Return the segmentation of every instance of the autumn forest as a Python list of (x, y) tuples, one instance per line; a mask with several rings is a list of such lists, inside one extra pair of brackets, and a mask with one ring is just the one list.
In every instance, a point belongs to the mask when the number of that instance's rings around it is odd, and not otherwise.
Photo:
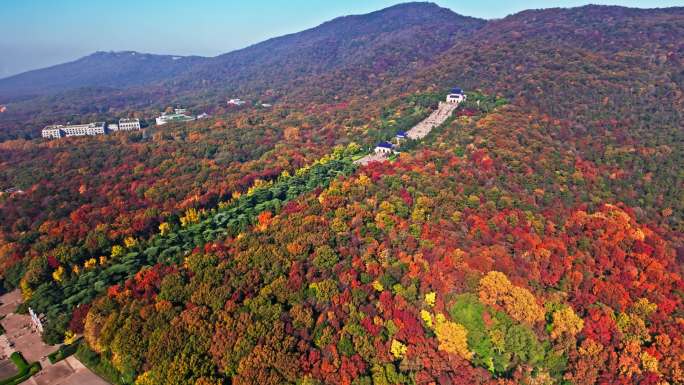
[[(43, 340), (54, 345), (79, 338), (77, 358), (115, 384), (297, 384), (304, 385), (477, 384), (500, 385), (527, 384), (684, 384), (684, 124), (684, 9), (646, 10), (602, 6), (526, 11), (493, 22), (461, 17), (431, 4), (414, 3), (372, 13), (374, 28), (354, 19), (334, 21), (320, 29), (320, 42), (307, 46), (286, 41), (223, 60), (258, 60), (261, 49), (269, 49), (281, 71), (222, 73), (206, 67), (140, 88), (119, 88), (119, 97), (104, 101), (96, 88), (61, 93), (8, 103), (13, 115), (0, 116), (0, 189), (22, 189), (0, 195), (0, 291), (20, 290), (25, 304), (45, 316)], [(89, 138), (35, 139), (29, 130), (58, 117), (142, 116), (168, 102), (211, 112), (211, 119)], [(422, 140), (404, 142), (398, 156), (361, 166), (355, 160), (428, 116), (454, 85), (464, 88), (469, 99)], [(272, 102), (273, 108), (232, 108), (218, 103), (223, 88), (232, 86), (249, 100)], [(392, 22), (400, 13), (412, 15), (405, 24)], [(201, 86), (186, 81), (191, 75), (204, 79)], [(306, 40), (316, 39), (316, 29), (305, 32)]]

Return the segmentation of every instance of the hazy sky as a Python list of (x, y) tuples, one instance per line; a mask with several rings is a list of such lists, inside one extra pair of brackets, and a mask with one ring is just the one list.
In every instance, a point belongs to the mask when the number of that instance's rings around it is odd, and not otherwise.
[[(403, 2), (391, 0), (192, 0), (0, 0), (0, 78), (28, 70), (73, 60), (99, 50), (134, 50), (142, 52), (190, 55), (214, 56), (273, 37), (306, 29), (338, 16), (365, 13)], [(464, 15), (490, 19), (503, 17), (524, 9), (579, 6), (588, 3), (622, 5), (636, 7), (653, 7), (684, 6), (684, 0), (583, 0), (436, 0), (438, 4)]]

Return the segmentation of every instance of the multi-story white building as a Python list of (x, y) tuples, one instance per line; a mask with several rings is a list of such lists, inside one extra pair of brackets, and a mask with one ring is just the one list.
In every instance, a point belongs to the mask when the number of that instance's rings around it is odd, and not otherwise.
[(139, 119), (133, 119), (123, 118), (125, 119), (120, 119), (118, 125), (118, 131), (127, 131), (140, 130), (141, 128)]
[(107, 128), (107, 124), (104, 122), (97, 122), (93, 123), (76, 125), (53, 125), (45, 127), (41, 133), (43, 138), (57, 138), (75, 136), (87, 136), (102, 135), (106, 134)]
[(48, 126), (43, 129), (41, 133), (43, 138), (47, 138), (49, 139), (53, 138), (57, 139), (63, 137), (63, 133), (60, 128), (63, 126), (56, 125), (52, 125), (54, 126)]
[(105, 135), (107, 128), (107, 124), (104, 122), (96, 122), (87, 124), (75, 125), (64, 126), (61, 130), (65, 132), (65, 136), (84, 136)]

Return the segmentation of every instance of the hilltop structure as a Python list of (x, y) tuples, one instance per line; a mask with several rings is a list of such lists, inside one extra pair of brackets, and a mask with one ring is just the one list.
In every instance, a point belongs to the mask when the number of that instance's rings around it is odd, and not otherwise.
[(451, 92), (447, 95), (446, 100), (447, 103), (454, 104), (459, 104), (467, 99), (467, 97), (461, 88), (455, 87), (456, 88), (452, 88)]
[(376, 146), (374, 150), (376, 154), (386, 155), (390, 155), (395, 152), (395, 147), (392, 143), (385, 141), (380, 141)]

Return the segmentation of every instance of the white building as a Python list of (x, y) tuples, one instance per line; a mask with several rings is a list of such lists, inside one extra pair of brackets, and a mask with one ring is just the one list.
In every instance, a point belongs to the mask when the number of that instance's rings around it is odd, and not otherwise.
[(459, 104), (467, 99), (467, 96), (466, 96), (461, 88), (453, 88), (446, 98), (446, 102), (452, 104)]
[(54, 125), (52, 126), (47, 126), (43, 129), (41, 133), (43, 138), (47, 138), (49, 139), (53, 138), (57, 139), (63, 137), (63, 133), (60, 128), (63, 126)]
[(77, 125), (71, 125), (62, 127), (61, 129), (67, 137), (74, 136), (83, 136), (104, 135), (106, 132), (107, 124), (104, 122), (96, 122), (94, 123), (85, 124)]
[(231, 99), (226, 103), (229, 105), (237, 106), (241, 106), (247, 103), (239, 98), (233, 98), (235, 99)]
[(125, 119), (120, 119), (118, 125), (118, 131), (127, 131), (140, 130), (141, 128), (139, 119), (133, 119), (123, 118)]
[(168, 113), (164, 112), (162, 115), (156, 118), (156, 125), (163, 125), (168, 123), (179, 122), (184, 122), (196, 120), (194, 116), (185, 115), (185, 109), (175, 109), (173, 113)]
[(75, 125), (52, 125), (44, 128), (41, 133), (43, 138), (56, 138), (76, 136), (87, 136), (102, 135), (106, 134), (107, 128), (107, 124), (104, 122), (94, 122), (94, 123)]
[(394, 145), (391, 143), (384, 141), (382, 141), (377, 144), (374, 150), (375, 154), (386, 155), (390, 155), (395, 152), (394, 149)]

